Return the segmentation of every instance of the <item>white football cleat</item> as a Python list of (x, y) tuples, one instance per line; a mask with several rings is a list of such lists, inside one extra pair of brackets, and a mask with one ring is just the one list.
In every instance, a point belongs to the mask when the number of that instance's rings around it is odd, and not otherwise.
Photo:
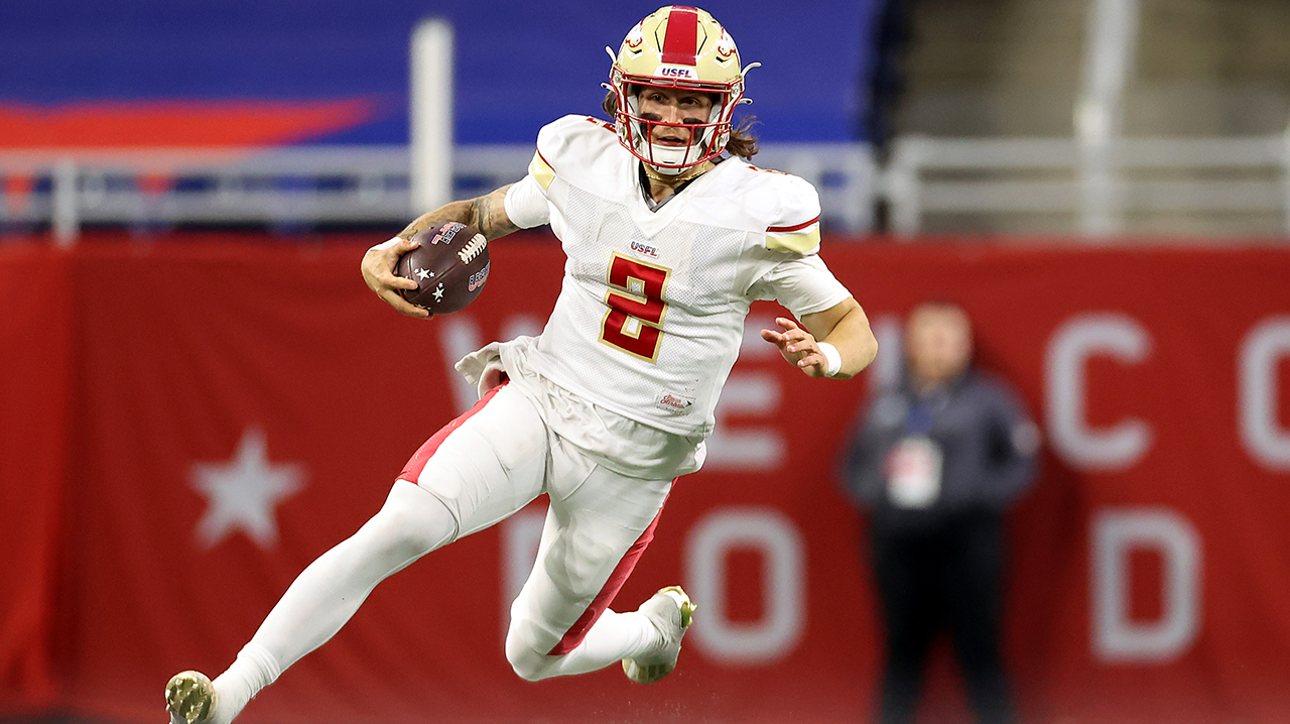
[(662, 635), (662, 643), (657, 649), (637, 657), (622, 660), (623, 669), (628, 678), (634, 682), (644, 684), (656, 682), (669, 674), (677, 665), (682, 639), (692, 622), (693, 614), (697, 607), (680, 586), (670, 586), (662, 589), (640, 606), (638, 612), (646, 616)]
[(212, 721), (215, 704), (215, 691), (210, 679), (202, 673), (190, 670), (179, 673), (172, 677), (165, 688), (166, 700), (171, 724), (197, 724)]

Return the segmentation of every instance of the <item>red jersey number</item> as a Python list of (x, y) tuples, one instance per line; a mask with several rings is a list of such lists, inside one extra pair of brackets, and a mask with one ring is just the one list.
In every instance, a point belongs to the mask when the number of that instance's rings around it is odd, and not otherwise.
[(614, 254), (608, 273), (608, 284), (616, 290), (607, 292), (605, 302), (609, 308), (602, 322), (601, 342), (646, 361), (656, 362), (663, 333), (661, 327), (668, 306), (663, 297), (671, 270)]

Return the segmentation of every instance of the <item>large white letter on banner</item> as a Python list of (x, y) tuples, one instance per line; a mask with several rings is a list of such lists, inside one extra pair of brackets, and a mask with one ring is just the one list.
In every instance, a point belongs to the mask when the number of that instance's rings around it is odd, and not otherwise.
[(1056, 450), (1072, 465), (1086, 470), (1118, 470), (1131, 466), (1145, 454), (1151, 443), (1151, 429), (1145, 421), (1134, 418), (1124, 420), (1110, 428), (1094, 429), (1087, 424), (1085, 363), (1091, 356), (1109, 355), (1126, 364), (1139, 363), (1149, 354), (1151, 343), (1149, 334), (1132, 318), (1118, 314), (1088, 314), (1076, 317), (1058, 329), (1049, 344), (1046, 357), (1047, 415), (1048, 433)]
[[(688, 538), (686, 588), (702, 606), (703, 623), (690, 634), (709, 657), (731, 665), (758, 665), (771, 663), (790, 653), (798, 643), (802, 634), (805, 610), (805, 559), (800, 535), (792, 521), (777, 510), (766, 508), (725, 508), (710, 514), (696, 524)], [(731, 591), (728, 586), (726, 558), (735, 548), (752, 548), (762, 556), (765, 568), (762, 591)], [(730, 621), (727, 612), (727, 602), (733, 595), (762, 597), (764, 614), (760, 621), (749, 623)]]
[[(747, 470), (762, 471), (781, 466), (787, 455), (788, 444), (783, 427), (777, 419), (782, 397), (781, 382), (777, 375), (767, 372), (751, 372), (736, 369), (732, 371), (723, 390), (715, 412), (716, 430), (707, 440), (707, 453), (704, 470)], [(772, 317), (749, 316), (745, 321), (740, 350), (740, 360), (779, 360), (778, 349), (760, 338), (760, 329), (777, 328)], [(728, 416), (764, 418), (765, 424), (729, 424)]]
[(1271, 471), (1290, 471), (1290, 431), (1278, 425), (1278, 403), (1280, 395), (1277, 379), (1277, 365), (1280, 360), (1290, 356), (1290, 317), (1281, 316), (1267, 319), (1255, 327), (1246, 337), (1241, 346), (1239, 356), (1239, 375), (1240, 437), (1245, 448), (1258, 463)]
[[(1091, 562), (1093, 651), (1098, 658), (1107, 662), (1162, 662), (1176, 658), (1186, 652), (1198, 636), (1201, 625), (1201, 551), (1199, 538), (1188, 521), (1173, 511), (1161, 508), (1142, 508), (1100, 512), (1094, 517), (1091, 532), (1092, 553)], [(1132, 621), (1128, 555), (1134, 548), (1155, 550), (1162, 557), (1164, 567), (1162, 599), (1163, 611), (1159, 620), (1148, 622)]]

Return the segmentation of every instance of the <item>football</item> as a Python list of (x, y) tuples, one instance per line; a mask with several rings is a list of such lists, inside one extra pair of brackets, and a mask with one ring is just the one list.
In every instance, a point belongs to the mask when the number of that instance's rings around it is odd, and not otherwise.
[(489, 273), (490, 264), (486, 238), (476, 228), (456, 222), (447, 222), (426, 227), (411, 238), (421, 245), (401, 256), (395, 267), (395, 275), (417, 281), (417, 289), (400, 290), (401, 295), (409, 302), (427, 310), (432, 314), (449, 314), (463, 309), (475, 300), (485, 286)]

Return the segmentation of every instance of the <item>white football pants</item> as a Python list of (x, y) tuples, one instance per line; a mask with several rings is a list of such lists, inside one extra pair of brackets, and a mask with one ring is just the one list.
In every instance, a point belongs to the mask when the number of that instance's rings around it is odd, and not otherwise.
[(607, 608), (652, 536), (655, 523), (673, 481), (630, 478), (606, 469), (548, 431), (533, 401), (511, 384), (491, 390), (472, 410), (453, 421), (419, 448), (398, 478), (383, 508), (354, 535), (317, 559), (297, 578), (224, 677), (234, 711), (220, 712), (231, 719), (251, 697), (290, 665), (335, 635), (379, 582), (434, 549), (506, 519), (542, 493), (549, 494), (550, 504), (534, 568), (514, 603), (506, 645), (506, 656), (519, 676), (532, 680), (591, 671), (647, 651), (659, 636), (650, 623), (637, 613), (617, 614)]

